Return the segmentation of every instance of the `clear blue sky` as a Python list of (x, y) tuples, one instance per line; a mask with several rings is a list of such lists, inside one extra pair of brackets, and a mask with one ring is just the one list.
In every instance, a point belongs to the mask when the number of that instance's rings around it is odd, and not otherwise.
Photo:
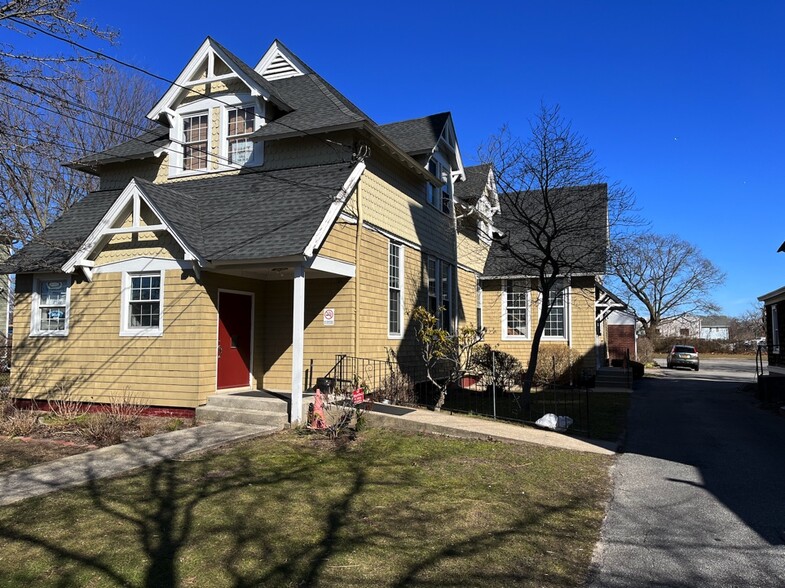
[(274, 38), (278, 38), (380, 124), (447, 110), (452, 111), (465, 161), (473, 162), (477, 146), (506, 122), (517, 135), (528, 132), (528, 119), (542, 103), (561, 105), (563, 114), (593, 147), (610, 180), (618, 180), (634, 190), (642, 212), (657, 233), (674, 233), (694, 243), (728, 275), (726, 285), (716, 292), (716, 300), (727, 314), (736, 315), (751, 307), (757, 296), (785, 285), (785, 253), (775, 253), (785, 237), (785, 1), (779, 0), (608, 1), (446, 2), (312, 2), (238, 3), (171, 0), (167, 2), (86, 0), (79, 5), (80, 14), (120, 30), (120, 44), (107, 52), (165, 76), (175, 77), (208, 34), (253, 66)]

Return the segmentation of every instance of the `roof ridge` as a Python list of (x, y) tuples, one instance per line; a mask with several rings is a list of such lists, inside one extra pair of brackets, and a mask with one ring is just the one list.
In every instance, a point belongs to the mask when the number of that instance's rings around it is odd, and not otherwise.
[[(329, 99), (345, 114), (357, 120), (366, 120), (374, 125), (378, 126), (373, 120), (358, 107), (336, 89), (317, 73), (314, 72), (307, 75), (317, 86), (323, 93)], [(361, 115), (359, 115), (348, 107), (347, 103), (351, 104)]]

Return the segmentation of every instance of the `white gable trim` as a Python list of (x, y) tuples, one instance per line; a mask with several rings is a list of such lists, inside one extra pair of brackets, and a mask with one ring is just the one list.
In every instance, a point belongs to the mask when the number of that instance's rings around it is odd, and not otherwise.
[(94, 274), (108, 273), (156, 271), (179, 270), (187, 271), (193, 269), (191, 262), (180, 260), (164, 258), (144, 257), (137, 257), (97, 266), (92, 269)]
[[(221, 50), (213, 44), (211, 39), (207, 38), (200, 47), (164, 95), (146, 116), (152, 120), (158, 120), (162, 114), (170, 114), (175, 101), (180, 94), (187, 87), (224, 80), (233, 77), (239, 78), (250, 90), (252, 96), (260, 96), (266, 100), (270, 99), (269, 92), (242, 72), (235, 60), (229, 57)], [(213, 55), (218, 56), (234, 73), (230, 75), (212, 76)], [(205, 59), (208, 59), (208, 77), (192, 84), (192, 79)]]
[(305, 257), (312, 257), (315, 251), (320, 247), (355, 187), (366, 167), (364, 162), (360, 161), (355, 167), (334, 199), (320, 225), (304, 250)]
[[(63, 272), (71, 274), (78, 267), (93, 268), (94, 264), (88, 257), (95, 251), (104, 240), (116, 234), (167, 231), (184, 251), (185, 260), (196, 260), (200, 265), (204, 266), (204, 261), (174, 230), (157, 208), (144, 193), (140, 187), (133, 178), (76, 252), (61, 268)], [(155, 225), (141, 225), (140, 220), (141, 200), (145, 203), (158, 218), (159, 223)], [(118, 221), (120, 216), (129, 203), (132, 203), (132, 227), (112, 228), (112, 225)], [(90, 278), (88, 270), (86, 277)]]
[[(304, 75), (308, 69), (301, 61), (276, 40), (275, 40), (262, 57), (254, 69), (267, 79), (273, 80)], [(281, 58), (289, 66), (283, 70), (275, 71), (272, 66), (280, 62)]]

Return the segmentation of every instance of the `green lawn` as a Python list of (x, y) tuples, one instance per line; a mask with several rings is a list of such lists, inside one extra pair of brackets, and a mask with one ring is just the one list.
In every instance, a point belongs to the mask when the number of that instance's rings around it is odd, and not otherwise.
[(0, 586), (350, 586), (578, 586), (584, 579), (601, 523), (608, 494), (610, 457), (533, 446), (444, 439), (370, 429), (350, 444), (339, 447), (329, 441), (291, 432), (246, 443), (192, 460), (165, 463), (137, 474), (0, 508)]
[(591, 438), (613, 441), (618, 440), (626, 425), (626, 418), (630, 403), (631, 395), (627, 393), (602, 392), (590, 394), (589, 407), (589, 418), (591, 425)]

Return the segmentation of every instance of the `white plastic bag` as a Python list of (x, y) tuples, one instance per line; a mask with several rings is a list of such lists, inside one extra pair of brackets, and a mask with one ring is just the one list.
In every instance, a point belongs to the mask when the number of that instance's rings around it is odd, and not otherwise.
[(544, 415), (534, 423), (538, 426), (560, 432), (566, 431), (573, 422), (572, 418), (565, 416), (557, 416), (553, 413), (549, 413)]

